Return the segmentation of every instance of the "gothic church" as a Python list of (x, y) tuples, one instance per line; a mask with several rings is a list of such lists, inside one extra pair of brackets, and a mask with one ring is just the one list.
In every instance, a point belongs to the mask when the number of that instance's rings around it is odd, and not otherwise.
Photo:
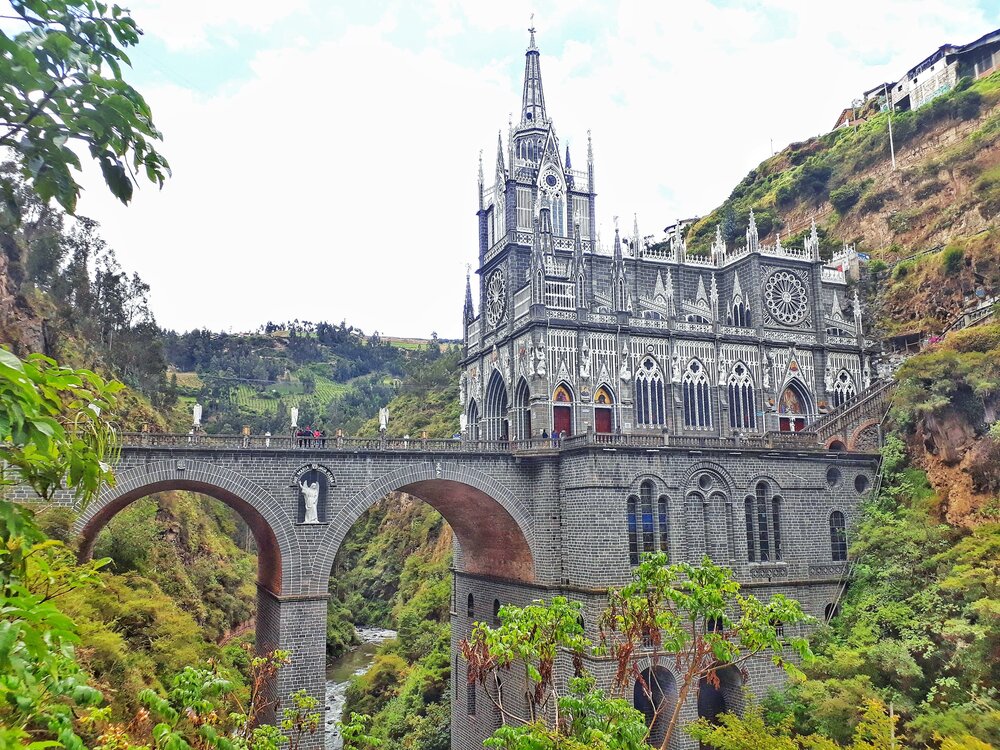
[[(841, 271), (822, 262), (815, 225), (801, 247), (762, 243), (751, 215), (743, 244), (731, 248), (718, 230), (709, 254), (689, 253), (679, 228), (668, 242), (645, 246), (636, 229), (625, 239), (616, 228), (610, 253), (596, 241), (594, 153), (588, 136), (585, 169), (574, 169), (546, 108), (533, 30), (526, 56), (520, 119), (498, 143), (493, 185), (487, 185), (480, 168), (478, 269), (481, 309), (474, 310), (471, 282), (466, 287), (461, 385), (462, 432), (470, 450), (512, 449), (546, 520), (544, 548), (552, 563), (538, 564), (531, 584), (463, 571), (463, 549), (456, 550), (452, 614), (452, 653), (477, 620), (494, 622), (500, 605), (562, 595), (582, 602), (585, 631), (593, 641), (608, 587), (625, 584), (643, 552), (663, 551), (671, 561), (698, 564), (706, 556), (732, 569), (745, 590), (764, 599), (777, 592), (793, 597), (820, 622), (833, 616), (847, 577), (850, 524), (874, 479), (880, 431), (872, 359), (875, 344), (863, 335), (861, 304)], [(742, 708), (745, 688), (759, 694), (781, 683), (785, 675), (766, 658), (741, 669), (725, 668), (718, 684), (705, 684), (681, 706), (681, 723)], [(456, 750), (475, 749), (499, 722), (485, 687), (467, 682), (464, 662), (454, 657), (451, 746)], [(656, 671), (659, 702), (679, 700), (676, 679), (666, 664), (646, 664), (639, 653), (639, 668)], [(584, 665), (605, 689), (613, 678), (609, 662), (593, 657)], [(633, 702), (650, 717), (654, 711), (637, 687)], [(683, 732), (673, 735), (672, 749), (696, 746)]]

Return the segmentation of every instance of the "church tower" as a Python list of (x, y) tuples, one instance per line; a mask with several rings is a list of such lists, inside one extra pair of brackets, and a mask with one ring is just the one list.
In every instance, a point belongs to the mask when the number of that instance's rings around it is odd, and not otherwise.
[(859, 307), (854, 316), (842, 314), (840, 301), (849, 299), (844, 272), (826, 265), (819, 254), (818, 231), (814, 226), (801, 246), (785, 246), (778, 237), (761, 236), (751, 211), (742, 246), (729, 247), (719, 227), (712, 242), (692, 234), (689, 249), (683, 221), (661, 242), (644, 243), (634, 218), (631, 238), (621, 236), (616, 223), (613, 244), (605, 250), (596, 243), (594, 152), (588, 130), (585, 171), (573, 170), (568, 143), (561, 144), (544, 95), (541, 59), (534, 30), (529, 28), (520, 109), (498, 137), (492, 185), (481, 163), (477, 178), (479, 315), (467, 293), (464, 310), (465, 351), (462, 396), (468, 439), (515, 440), (587, 433), (633, 435), (662, 441), (666, 436), (705, 439), (801, 430), (868, 385), (870, 343), (863, 335)]

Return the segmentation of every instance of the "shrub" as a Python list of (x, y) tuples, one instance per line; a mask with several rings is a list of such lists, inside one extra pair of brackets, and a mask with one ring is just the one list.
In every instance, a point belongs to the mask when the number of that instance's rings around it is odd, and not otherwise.
[(943, 272), (950, 277), (960, 272), (963, 265), (964, 257), (964, 250), (960, 247), (952, 245), (945, 248), (941, 254)]
[(831, 191), (829, 197), (830, 202), (839, 213), (843, 214), (856, 204), (860, 197), (862, 192), (862, 185), (859, 183), (850, 183), (841, 186)]
[(832, 168), (815, 158), (809, 158), (803, 166), (797, 181), (800, 191), (806, 194), (816, 196), (826, 194), (827, 184), (832, 173)]

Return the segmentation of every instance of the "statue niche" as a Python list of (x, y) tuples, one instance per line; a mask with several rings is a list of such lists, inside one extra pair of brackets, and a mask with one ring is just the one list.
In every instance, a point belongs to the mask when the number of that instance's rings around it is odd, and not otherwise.
[(326, 522), (326, 506), (330, 483), (327, 473), (314, 463), (299, 470), (296, 474), (293, 487), (296, 491), (297, 499), (297, 518), (299, 523), (306, 524), (316, 524)]

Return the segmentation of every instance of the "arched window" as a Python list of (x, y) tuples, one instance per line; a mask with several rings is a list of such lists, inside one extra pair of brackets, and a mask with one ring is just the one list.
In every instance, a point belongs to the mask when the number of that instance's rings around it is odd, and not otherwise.
[(678, 698), (678, 690), (675, 677), (667, 668), (658, 665), (644, 669), (637, 677), (633, 690), (633, 704), (637, 710), (643, 713), (649, 730), (646, 743), (657, 748), (663, 741), (673, 710)]
[(807, 392), (803, 385), (798, 380), (792, 380), (781, 394), (778, 404), (779, 422), (779, 430), (784, 431), (798, 431), (804, 429), (807, 416), (812, 416), (811, 401)]
[(495, 627), (500, 624), (500, 619), (499, 615), (501, 606), (499, 600), (500, 599), (495, 599), (493, 605), (493, 626)]
[(476, 401), (473, 399), (469, 402), (467, 422), (468, 435), (469, 439), (474, 441), (479, 439), (479, 411)]
[(531, 424), (530, 399), (530, 391), (526, 379), (522, 377), (518, 382), (514, 392), (514, 414), (516, 437), (519, 439), (528, 439), (532, 437)]
[(732, 311), (732, 324), (737, 327), (751, 327), (751, 316), (749, 307), (742, 298), (738, 298), (733, 302)]
[(777, 561), (782, 560), (781, 539), (781, 512), (782, 498), (778, 495), (774, 495), (771, 502), (772, 506), (772, 516), (771, 520), (773, 532), (773, 559)]
[(470, 592), (467, 599), (467, 615), (470, 619), (474, 617), (474, 595)]
[(749, 496), (745, 500), (745, 514), (746, 536), (748, 555), (748, 560), (753, 563), (756, 559), (756, 549), (753, 518), (754, 516), (754, 498)]
[(641, 361), (635, 376), (635, 418), (637, 425), (648, 427), (660, 427), (666, 425), (665, 410), (664, 387), (662, 375), (658, 366), (652, 357), (646, 357)]
[(759, 558), (761, 562), (766, 562), (770, 560), (770, 545), (768, 525), (768, 502), (769, 487), (766, 482), (759, 482), (755, 489), (756, 499), (758, 540)]
[(691, 360), (682, 378), (682, 394), (684, 421), (684, 427), (702, 429), (711, 427), (711, 411), (709, 399), (710, 386), (708, 377), (702, 364), (697, 360)]
[(507, 413), (508, 402), (506, 386), (502, 375), (498, 370), (494, 370), (490, 378), (486, 394), (484, 420), (485, 440), (508, 440)]
[(627, 499), (626, 507), (627, 517), (627, 525), (629, 552), (629, 560), (631, 565), (637, 565), (639, 561), (638, 526), (638, 512), (639, 498), (634, 495), (630, 495)]
[(556, 236), (566, 236), (565, 223), (564, 218), (565, 214), (564, 210), (565, 202), (561, 193), (557, 193), (554, 197), (552, 203), (552, 211), (553, 231)]
[(833, 511), (830, 516), (830, 529), (831, 551), (833, 561), (847, 561), (847, 546), (846, 523), (844, 514), (840, 511)]
[(833, 393), (833, 401), (834, 407), (838, 407), (849, 402), (855, 398), (857, 394), (856, 388), (852, 376), (845, 370), (841, 370), (835, 379)]
[(732, 429), (756, 429), (756, 414), (755, 391), (752, 377), (747, 367), (742, 363), (736, 363), (731, 370), (728, 381), (729, 424)]
[(669, 517), (669, 503), (668, 499), (664, 494), (658, 498), (657, 511), (659, 531), (659, 550), (669, 554), (669, 530), (670, 526)]
[(642, 550), (645, 552), (654, 552), (656, 548), (655, 543), (655, 531), (653, 509), (654, 483), (650, 480), (644, 480), (640, 486), (641, 511), (642, 515)]

